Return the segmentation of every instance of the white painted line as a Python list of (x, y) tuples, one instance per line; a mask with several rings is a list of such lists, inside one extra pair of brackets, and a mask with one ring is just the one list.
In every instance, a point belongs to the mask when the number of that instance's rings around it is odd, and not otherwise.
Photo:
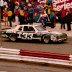
[(1, 72), (9, 72), (7, 71), (0, 71)]
[(27, 56), (15, 55), (4, 54), (0, 54), (0, 59), (5, 59), (14, 60), (21, 61), (19, 60), (24, 61), (35, 62), (40, 63), (44, 63), (57, 64), (69, 66), (72, 66), (72, 64), (70, 64), (68, 60), (64, 60), (56, 59), (47, 58), (37, 57)]

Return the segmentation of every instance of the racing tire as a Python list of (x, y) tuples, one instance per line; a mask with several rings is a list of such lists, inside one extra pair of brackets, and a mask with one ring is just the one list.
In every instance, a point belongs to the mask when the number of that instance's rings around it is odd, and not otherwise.
[(49, 37), (50, 36), (43, 36), (42, 41), (46, 44), (48, 44), (50, 40)]
[(16, 41), (16, 35), (14, 34), (10, 34), (9, 37), (10, 40), (14, 42)]

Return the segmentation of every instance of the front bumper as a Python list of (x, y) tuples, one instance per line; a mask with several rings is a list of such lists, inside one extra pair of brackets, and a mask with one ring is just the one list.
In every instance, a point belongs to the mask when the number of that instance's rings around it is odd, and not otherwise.
[(7, 38), (8, 38), (8, 35), (6, 34), (2, 34), (2, 37)]
[(56, 40), (59, 42), (67, 41), (67, 38), (62, 38), (60, 39)]
[(56, 42), (60, 42), (67, 41), (68, 38), (66, 34), (62, 34), (64, 35), (61, 35), (51, 38), (51, 41)]

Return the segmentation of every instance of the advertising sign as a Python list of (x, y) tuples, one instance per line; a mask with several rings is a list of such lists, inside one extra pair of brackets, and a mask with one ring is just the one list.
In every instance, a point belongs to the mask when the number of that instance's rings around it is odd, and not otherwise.
[(59, 11), (63, 9), (61, 8), (68, 9), (72, 9), (72, 1), (70, 0), (53, 0), (53, 4), (52, 2), (53, 7), (57, 10), (55, 11)]

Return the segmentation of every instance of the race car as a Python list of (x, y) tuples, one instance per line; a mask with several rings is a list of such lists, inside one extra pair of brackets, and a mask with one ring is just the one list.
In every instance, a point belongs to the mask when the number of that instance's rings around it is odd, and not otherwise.
[(49, 31), (45, 29), (40, 25), (31, 25), (27, 24), (29, 25), (17, 25), (17, 26), (13, 28), (8, 28), (10, 29), (6, 28), (8, 29), (3, 29), (2, 32), (2, 36), (9, 39), (14, 42), (15, 41), (18, 39), (29, 40), (34, 40), (34, 39), (42, 41), (47, 44), (48, 43), (51, 41), (54, 42), (63, 42), (67, 40), (67, 34), (63, 33), (56, 32), (52, 31)]

